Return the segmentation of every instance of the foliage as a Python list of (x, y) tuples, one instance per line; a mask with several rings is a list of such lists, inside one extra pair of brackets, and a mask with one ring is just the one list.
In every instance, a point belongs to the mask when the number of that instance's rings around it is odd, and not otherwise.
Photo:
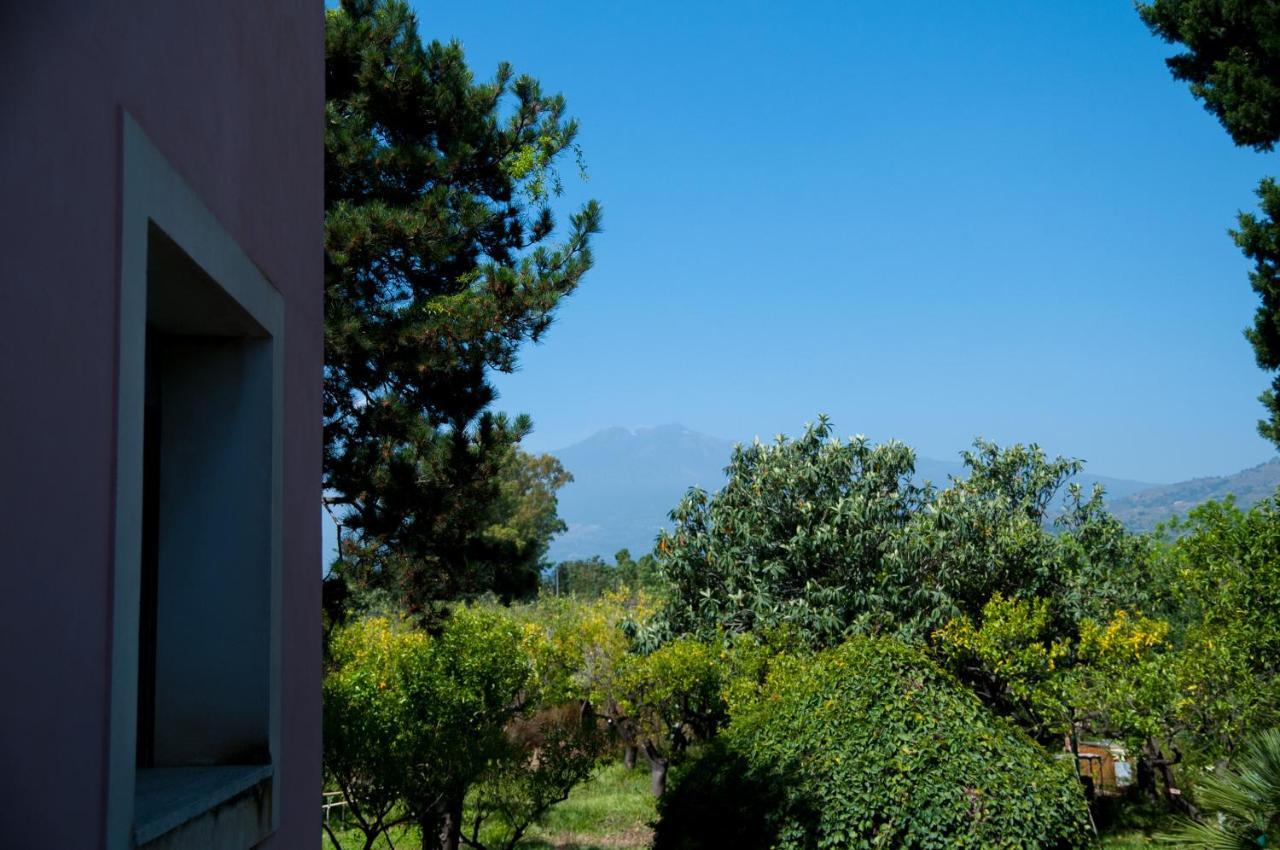
[[(514, 445), (531, 427), (527, 418), (508, 419), (488, 411), (494, 395), (486, 373), (514, 369), (519, 345), (544, 335), (558, 306), (591, 266), (590, 237), (599, 230), (599, 207), (592, 201), (571, 217), (568, 231), (553, 245), (556, 223), (547, 199), (556, 187), (556, 161), (574, 148), (577, 123), (565, 117), (565, 101), (503, 63), (491, 82), (475, 83), (459, 44), (421, 43), (414, 14), (402, 0), (346, 0), (326, 13), (324, 483), (328, 507), (342, 528), (344, 563), (339, 580), (356, 571), (364, 585), (381, 585), (415, 612), (440, 601), (492, 590), (509, 597), (533, 592), (545, 515), (535, 510), (536, 535), (495, 533), (495, 527), (524, 521), (501, 513), (528, 467), (515, 458)], [(540, 485), (554, 492), (555, 474)]]
[(552, 703), (574, 700), (589, 701), (595, 711), (611, 718), (615, 717), (620, 696), (617, 690), (618, 673), (632, 647), (628, 634), (629, 627), (645, 622), (654, 615), (656, 602), (644, 592), (617, 591), (608, 593), (597, 599), (585, 600), (569, 597), (542, 596), (535, 603), (512, 606), (511, 613), (535, 639), (529, 642), (535, 663)]
[(1177, 530), (1183, 532), (1167, 552), (1177, 608), (1180, 650), (1179, 688), (1186, 696), (1183, 723), (1207, 762), (1230, 757), (1249, 732), (1280, 725), (1280, 614), (1280, 501), (1274, 499), (1243, 512), (1229, 502), (1211, 502), (1194, 509)]
[(611, 591), (617, 591), (624, 588), (643, 591), (652, 594), (661, 594), (663, 587), (662, 580), (655, 557), (651, 554), (642, 555), (639, 559), (633, 558), (629, 550), (624, 548), (615, 553), (614, 564), (610, 565), (597, 555), (590, 558), (564, 561), (555, 566), (554, 570), (543, 578), (543, 591), (563, 595), (571, 595), (585, 599), (593, 599)]
[(765, 766), (756, 765), (746, 756), (717, 739), (692, 759), (674, 769), (671, 791), (658, 799), (658, 819), (655, 833), (654, 850), (701, 850), (705, 848), (732, 847), (741, 850), (774, 850), (779, 834), (788, 822), (811, 822), (815, 816), (798, 800), (794, 801), (785, 793), (786, 783)]
[[(553, 806), (542, 821), (530, 827), (518, 846), (530, 850), (547, 850), (571, 848), (575, 850), (644, 850), (649, 847), (650, 829), (648, 825), (655, 818), (655, 801), (649, 790), (647, 772), (627, 768), (618, 762), (600, 767), (586, 782), (575, 787), (566, 800)], [(388, 836), (392, 843), (380, 842), (379, 847), (421, 847), (421, 838), (411, 825), (405, 824), (389, 831)], [(333, 832), (337, 835), (343, 848), (361, 847), (358, 830), (344, 830), (341, 810), (335, 810), (332, 819)], [(481, 829), (481, 842), (489, 846), (502, 840), (496, 829), (492, 835), (487, 829)], [(472, 822), (470, 808), (464, 813), (464, 823)]]
[(542, 711), (508, 731), (509, 752), (493, 760), (474, 788), (467, 802), (464, 843), (478, 850), (512, 850), (535, 824), (542, 822), (553, 805), (567, 799), (572, 789), (589, 778), (601, 761), (606, 740), (603, 731), (578, 703), (569, 703), (556, 708)]
[[(1272, 373), (1280, 368), (1280, 224), (1276, 221), (1280, 213), (1280, 187), (1273, 178), (1264, 178), (1257, 189), (1262, 215), (1243, 212), (1238, 215), (1238, 229), (1231, 232), (1233, 239), (1247, 258), (1255, 263), (1249, 277), (1252, 288), (1262, 301), (1255, 311), (1253, 326), (1245, 332), (1253, 348), (1258, 367)], [(1270, 414), (1269, 419), (1258, 421), (1258, 431), (1264, 437), (1280, 447), (1280, 376), (1276, 376), (1270, 389), (1263, 392), (1259, 399)]]
[[(1267, 152), (1273, 149), (1280, 135), (1280, 6), (1270, 0), (1155, 0), (1138, 6), (1139, 13), (1153, 32), (1167, 41), (1185, 44), (1187, 51), (1166, 60), (1175, 78), (1189, 83), (1191, 92), (1216, 116), (1236, 144)], [(1276, 271), (1280, 253), (1280, 234), (1275, 217), (1280, 209), (1280, 190), (1272, 178), (1265, 178), (1257, 189), (1263, 216), (1242, 212), (1238, 217), (1239, 229), (1230, 233), (1240, 248), (1255, 265), (1249, 280), (1262, 301), (1246, 334), (1253, 346), (1259, 367), (1272, 373), (1280, 368), (1280, 281)], [(1280, 375), (1260, 397), (1269, 416), (1257, 424), (1261, 435), (1280, 447)]]
[(619, 586), (640, 590), (653, 595), (661, 596), (665, 589), (656, 557), (651, 553), (642, 554), (638, 559), (633, 557), (628, 549), (624, 548), (615, 553), (615, 568), (618, 579)]
[(671, 514), (675, 529), (661, 532), (657, 548), (660, 567), (672, 590), (665, 616), (672, 633), (712, 636), (721, 631), (739, 633), (786, 624), (820, 644), (834, 642), (855, 622), (872, 629), (896, 613), (899, 600), (913, 597), (910, 580), (892, 570), (885, 556), (893, 538), (925, 500), (927, 492), (907, 482), (915, 463), (911, 451), (897, 442), (875, 447), (861, 436), (846, 443), (833, 439), (830, 423), (824, 417), (797, 439), (734, 447), (725, 487), (713, 497), (698, 489), (690, 491)]
[(1140, 597), (1149, 554), (1101, 509), (1101, 491), (1086, 499), (1075, 489), (1059, 536), (1047, 530), (1048, 510), (1063, 483), (1081, 467), (1076, 461), (1047, 458), (1036, 445), (1002, 448), (980, 440), (963, 456), (969, 474), (941, 491), (912, 483), (914, 455), (898, 442), (874, 446), (861, 436), (843, 443), (833, 438), (830, 423), (823, 417), (800, 438), (734, 448), (725, 488), (713, 496), (693, 489), (672, 513), (676, 528), (659, 536), (658, 562), (671, 588), (664, 621), (671, 634), (694, 634), (710, 640), (720, 632), (741, 633), (785, 625), (814, 646), (831, 645), (849, 633), (889, 633), (920, 640), (960, 615), (977, 619), (992, 596), (1049, 599), (1052, 627), (1065, 635), (1080, 615)]
[(653, 791), (656, 797), (664, 794), (667, 765), (681, 757), (693, 742), (710, 739), (723, 719), (725, 708), (722, 692), (724, 684), (718, 649), (688, 638), (667, 643), (647, 655), (626, 655), (618, 671), (617, 690), (620, 696), (618, 722), (643, 750), (653, 770)]
[(573, 596), (583, 599), (593, 599), (616, 587), (618, 583), (618, 578), (612, 567), (598, 556), (582, 559), (572, 559), (560, 562), (553, 567), (551, 575), (543, 579), (543, 590), (557, 595)]
[(1075, 734), (1082, 726), (1094, 735), (1126, 738), (1135, 751), (1148, 739), (1165, 736), (1176, 724), (1176, 711), (1185, 704), (1175, 695), (1175, 659), (1168, 652), (1168, 622), (1119, 609), (1109, 621), (1082, 620), (1074, 637), (1057, 637), (1050, 625), (1048, 600), (1008, 600), (996, 594), (984, 609), (981, 622), (959, 617), (934, 634), (937, 655), (989, 705), (1043, 741)]
[(517, 450), (499, 472), (499, 497), (490, 514), (493, 521), (482, 533), (495, 548), (505, 548), (510, 554), (509, 572), (521, 577), (518, 593), (526, 596), (535, 589), (537, 579), (545, 565), (545, 558), (551, 537), (566, 530), (566, 525), (557, 513), (557, 491), (572, 481), (572, 477), (552, 455), (532, 455)]
[(1069, 661), (1072, 648), (1067, 641), (1053, 638), (1048, 601), (1006, 599), (997, 592), (985, 606), (979, 623), (967, 617), (957, 617), (933, 635), (940, 658), (988, 704), (1013, 719), (1039, 738), (1053, 732), (1064, 733), (1070, 730), (1071, 716), (1064, 678), (1064, 663)]
[[(977, 700), (917, 650), (891, 638), (856, 637), (841, 645), (806, 657), (776, 659), (763, 685), (753, 697), (734, 707), (718, 748), (709, 751), (714, 764), (681, 771), (662, 809), (654, 847), (714, 847), (717, 834), (735, 834), (736, 824), (708, 821), (694, 833), (673, 829), (698, 817), (753, 811), (751, 824), (764, 832), (745, 846), (792, 848), (829, 847), (896, 847), (1047, 848), (1084, 846), (1089, 828), (1083, 798), (1067, 763), (1052, 758), (1008, 723), (989, 714)], [(714, 780), (732, 771), (740, 777), (723, 785)]]
[(1271, 0), (1154, 0), (1138, 4), (1138, 12), (1151, 31), (1169, 43), (1182, 43), (1188, 50), (1165, 60), (1175, 79), (1188, 83), (1191, 92), (1218, 119), (1237, 144), (1269, 152), (1280, 137), (1280, 83), (1275, 70), (1280, 60), (1280, 10)]
[(1164, 837), (1166, 843), (1198, 850), (1241, 850), (1274, 845), (1280, 841), (1280, 729), (1271, 729), (1255, 737), (1230, 769), (1206, 778), (1196, 786), (1197, 798), (1208, 811), (1202, 822), (1184, 821), (1177, 830)]
[(323, 682), (325, 766), (327, 775), (342, 791), (369, 844), (390, 824), (385, 819), (397, 802), (429, 834), (439, 833), (451, 819), (455, 825), (465, 791), (484, 773), (489, 762), (508, 751), (504, 730), (536, 685), (533, 668), (521, 647), (522, 635), (512, 620), (482, 609), (458, 608), (435, 636), (411, 627), (406, 621), (372, 617), (338, 628), (330, 640), (330, 667)]

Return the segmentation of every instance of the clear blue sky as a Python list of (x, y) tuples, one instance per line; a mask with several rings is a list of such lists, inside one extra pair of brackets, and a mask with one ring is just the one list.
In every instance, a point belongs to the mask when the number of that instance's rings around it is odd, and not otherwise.
[(498, 378), (500, 410), (531, 413), (538, 429), (526, 445), (536, 451), (563, 447), (607, 426), (675, 423), (733, 439), (795, 431), (821, 411), (830, 412), (840, 433), (902, 439), (929, 456), (951, 458), (977, 434), (1001, 441), (1038, 441), (1049, 450), (1085, 458), (1093, 472), (1156, 482), (1237, 471), (1275, 454), (1254, 431), (1266, 382), (1242, 334), (1255, 306), (1244, 261), (1225, 234), (1238, 209), (1252, 207), (1257, 179), (1280, 170), (1274, 157), (1236, 149), (1214, 119), (1168, 73), (1161, 60), (1173, 49), (1150, 36), (1127, 2), (717, 3), (486, 2), (418, 3), (424, 36), (461, 39), (476, 73), (487, 77), (502, 58), (564, 94), (580, 125), (590, 182), (581, 185), (569, 169), (565, 201), (598, 197), (606, 215), (593, 269), (541, 345), (526, 350), (519, 373)]

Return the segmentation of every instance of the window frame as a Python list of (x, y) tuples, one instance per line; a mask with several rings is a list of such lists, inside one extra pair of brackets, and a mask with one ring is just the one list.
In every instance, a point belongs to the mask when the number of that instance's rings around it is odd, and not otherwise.
[[(267, 741), (270, 761), (264, 782), (278, 783), (280, 774), (281, 665), (284, 299), (126, 111), (121, 110), (121, 186), (119, 275), (114, 523), (105, 843), (108, 850), (127, 850), (135, 846), (140, 617), (147, 326), (148, 322), (148, 259), (152, 228), (159, 229), (268, 334), (271, 342), (271, 397), (269, 605)], [(276, 786), (271, 792), (270, 832), (278, 827), (281, 794)], [(204, 811), (221, 804), (214, 794)], [(203, 813), (193, 810), (186, 821)]]

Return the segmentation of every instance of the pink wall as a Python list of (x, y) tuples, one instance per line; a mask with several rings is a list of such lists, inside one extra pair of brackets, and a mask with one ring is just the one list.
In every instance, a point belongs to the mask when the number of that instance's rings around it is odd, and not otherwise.
[(322, 278), (323, 5), (319, 0), (130, 1), (45, 0), (0, 3), (0, 358), (0, 580), (0, 847), (93, 848), (101, 845), (104, 819), (110, 618), (111, 554), (122, 110), (128, 111), (285, 298), (286, 303), (284, 544), (282, 821), (271, 847), (315, 846), (320, 772), (319, 701), (319, 504)]

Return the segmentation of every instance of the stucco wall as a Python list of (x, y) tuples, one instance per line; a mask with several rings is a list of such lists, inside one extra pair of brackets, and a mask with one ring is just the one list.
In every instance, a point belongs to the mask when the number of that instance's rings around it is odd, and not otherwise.
[(38, 3), (0, 3), (0, 232), (4, 236), (0, 265), (0, 483), (0, 795), (0, 847), (100, 847), (104, 820), (110, 619), (111, 554), (122, 110), (130, 113), (285, 299), (283, 684), (284, 746), (280, 761), (281, 827), (270, 847), (314, 846), (319, 782), (319, 500), (322, 280), (323, 5), (319, 0), (220, 0), (216, 2), (43, 0)]

